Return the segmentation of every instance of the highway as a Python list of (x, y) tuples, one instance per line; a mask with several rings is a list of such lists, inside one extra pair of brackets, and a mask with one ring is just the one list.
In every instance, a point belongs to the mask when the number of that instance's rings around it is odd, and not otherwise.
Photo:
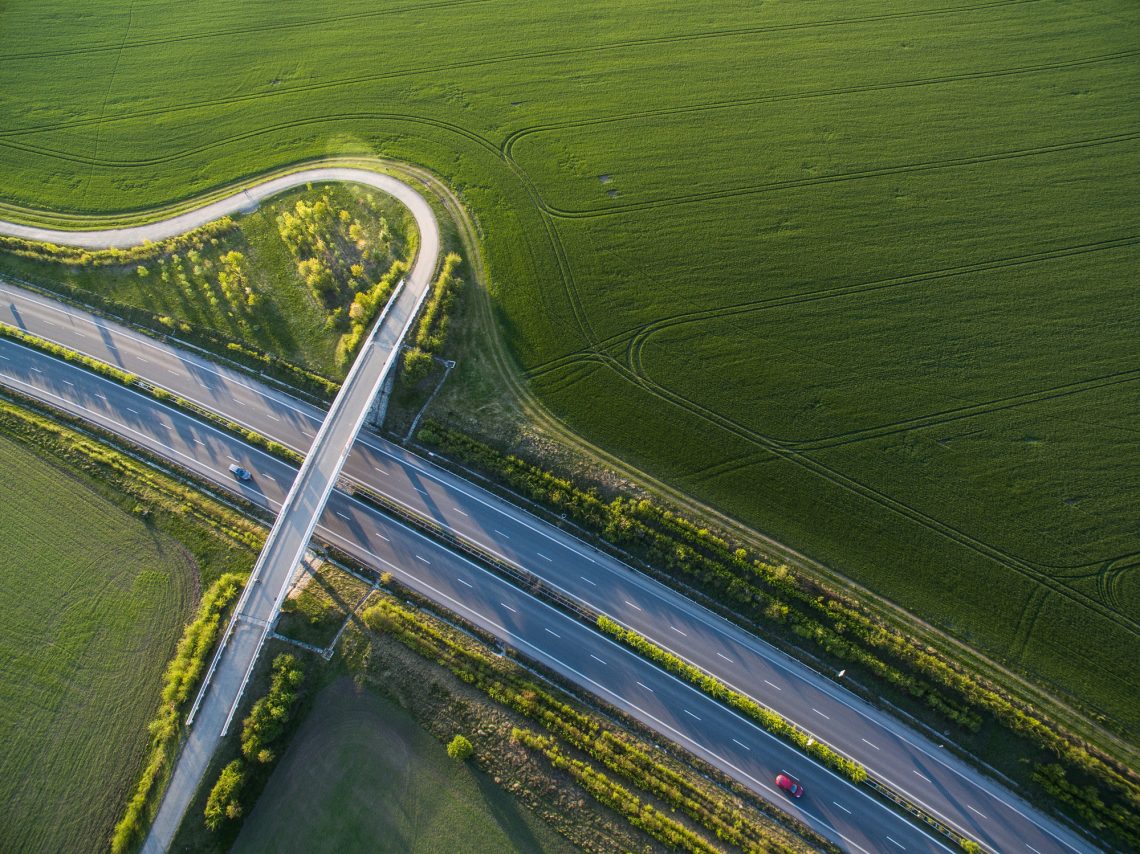
[[(864, 764), (877, 777), (990, 850), (1039, 852), (1091, 850), (1085, 842), (898, 721), (863, 702), (743, 630), (550, 525), (397, 446), (364, 433), (344, 465), (345, 476), (432, 520), (643, 634), (794, 721), (841, 752)], [(126, 329), (8, 285), (0, 284), (0, 320), (137, 374), (299, 451), (306, 451), (324, 416), (322, 411), (259, 384), (247, 377)], [(700, 713), (679, 686), (668, 695), (689, 704), (673, 714), (643, 708), (648, 697), (627, 697), (643, 678), (604, 688), (595, 682), (597, 661), (592, 665), (580, 661), (573, 679), (618, 705), (634, 700), (638, 717), (659, 719), (653, 726), (769, 797), (767, 777), (749, 771), (756, 749), (743, 746), (750, 724), (726, 722), (733, 734), (708, 749), (725, 711)], [(937, 844), (914, 827), (906, 839), (896, 823), (876, 831), (869, 807), (852, 807), (872, 800), (795, 753), (785, 769), (803, 779), (810, 793), (792, 812), (829, 808), (831, 812), (805, 814), (853, 850), (928, 850)], [(492, 611), (497, 635), (550, 609), (532, 600), (516, 612), (486, 604), (485, 587), (454, 587), (457, 582), (425, 575), (422, 563), (441, 560), (438, 551), (403, 563), (386, 557), (402, 574), (418, 569), (423, 592), (478, 623), (466, 610), (477, 600)], [(374, 538), (400, 527), (389, 521), (371, 529), (360, 514), (376, 515), (359, 504), (329, 519), (327, 511), (317, 534), (351, 551), (345, 542), (374, 556), (385, 554)], [(525, 639), (503, 639), (544, 662), (557, 652), (558, 671), (567, 674), (568, 658), (585, 640), (549, 649), (549, 635)], [(271, 508), (277, 461), (270, 465), (259, 458), (249, 463)], [(615, 646), (585, 629), (598, 658), (611, 667)], [(1, 352), (0, 371), (10, 371), (13, 352), (28, 352), (10, 343)], [(199, 445), (184, 449), (198, 463), (207, 452)], [(427, 542), (417, 533), (403, 533), (399, 539)], [(376, 566), (375, 557), (356, 552), (363, 561)]]
[[(854, 852), (951, 850), (891, 810), (868, 790), (850, 784), (701, 693), (562, 612), (551, 607), (440, 544), (339, 491), (332, 494), (317, 529), (317, 537), (340, 548), (376, 570), (393, 572), (403, 583), (452, 610), (537, 661), (650, 726)], [(206, 424), (139, 393), (12, 342), (0, 338), (0, 382), (78, 416), (274, 512), (281, 507), (297, 469)], [(780, 769), (797, 775), (809, 793), (800, 802), (786, 797), (771, 782)], [(237, 482), (226, 469), (233, 460), (256, 473), (250, 483)]]

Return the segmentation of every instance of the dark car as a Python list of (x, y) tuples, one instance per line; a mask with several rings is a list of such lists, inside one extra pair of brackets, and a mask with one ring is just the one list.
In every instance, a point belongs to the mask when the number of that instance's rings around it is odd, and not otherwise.
[(252, 476), (248, 470), (236, 464), (230, 464), (228, 470), (240, 481), (249, 481)]
[(776, 785), (780, 788), (786, 791), (794, 797), (798, 798), (802, 797), (804, 790), (799, 781), (783, 773), (779, 773), (775, 779)]

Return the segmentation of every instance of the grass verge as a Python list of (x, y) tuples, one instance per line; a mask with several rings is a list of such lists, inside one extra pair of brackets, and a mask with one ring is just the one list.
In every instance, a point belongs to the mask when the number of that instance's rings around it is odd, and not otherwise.
[(120, 451), (50, 420), (35, 410), (0, 397), (0, 443), (4, 456), (3, 540), (18, 554), (35, 543), (19, 562), (23, 570), (5, 576), (20, 587), (4, 594), (3, 679), (2, 723), (4, 779), (14, 788), (4, 795), (9, 821), (0, 823), (0, 848), (32, 851), (105, 850), (137, 773), (153, 776), (147, 745), (161, 735), (146, 723), (154, 705), (167, 703), (166, 691), (159, 692), (164, 659), (175, 652), (181, 621), (191, 614), (201, 586), (251, 566), (258, 544), (257, 529), (239, 515)]

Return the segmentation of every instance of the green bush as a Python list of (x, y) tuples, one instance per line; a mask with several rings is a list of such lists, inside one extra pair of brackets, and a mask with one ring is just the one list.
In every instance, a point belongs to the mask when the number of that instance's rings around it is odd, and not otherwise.
[(204, 810), (205, 824), (211, 830), (218, 830), (227, 820), (231, 821), (240, 818), (243, 812), (240, 796), (245, 779), (243, 765), (240, 759), (236, 759), (224, 767), (210, 793)]
[(461, 762), (465, 761), (473, 755), (474, 748), (470, 741), (463, 735), (457, 734), (450, 742), (447, 747), (447, 752), (450, 757), (455, 760)]
[(304, 673), (296, 664), (296, 660), (292, 655), (283, 653), (277, 656), (272, 663), (269, 692), (254, 703), (249, 714), (243, 722), (241, 741), (242, 754), (249, 760), (265, 764), (271, 763), (275, 757), (272, 747), (286, 730), (292, 710), (299, 697), (299, 689), (304, 679)]

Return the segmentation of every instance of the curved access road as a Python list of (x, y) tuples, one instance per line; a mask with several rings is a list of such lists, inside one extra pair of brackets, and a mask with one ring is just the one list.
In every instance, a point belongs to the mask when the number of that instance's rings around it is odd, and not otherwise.
[[(531, 571), (568, 595), (638, 631), (784, 715), (865, 766), (877, 777), (991, 851), (1088, 851), (1088, 845), (989, 779), (981, 778), (929, 740), (730, 623), (550, 525), (420, 457), (367, 434), (356, 443), (343, 474), (506, 561)], [(0, 321), (129, 371), (299, 451), (307, 452), (325, 413), (240, 374), (97, 317), (0, 283)], [(929, 850), (940, 845), (908, 824), (889, 821), (868, 797), (800, 757), (793, 768), (811, 786), (811, 804), (796, 804), (793, 810), (849, 850)], [(756, 745), (732, 724), (709, 725), (714, 712), (702, 704), (706, 714), (696, 715), (694, 706), (673, 711), (672, 726), (662, 727), (660, 719), (646, 722), (733, 774), (759, 758)], [(271, 192), (310, 181), (351, 180), (382, 188), (375, 182), (395, 180), (363, 170), (333, 168), (294, 173)], [(491, 586), (505, 596), (498, 583), (478, 574), (441, 597), (438, 576), (424, 593), (465, 614), (456, 602), (485, 597)], [(199, 210), (155, 225), (117, 231), (152, 240), (168, 235), (169, 222), (188, 229), (209, 218)], [(65, 232), (28, 228), (23, 236), (60, 243), (65, 238), (90, 241), (103, 232)], [(378, 529), (349, 520), (360, 508), (323, 517), (332, 529), (346, 523), (352, 539)], [(242, 210), (242, 202), (267, 197), (250, 191), (204, 208), (216, 216)], [(648, 674), (641, 670), (640, 681), (624, 674), (618, 680), (624, 698), (645, 690)], [(540, 636), (565, 656), (585, 642), (556, 640), (561, 633), (541, 631)], [(743, 781), (768, 797), (767, 768)], [(143, 425), (132, 414), (143, 409), (137, 402), (118, 412), (137, 432)], [(504, 599), (492, 604), (506, 620), (520, 604)], [(590, 677), (584, 686), (615, 703), (614, 695)], [(86, 381), (73, 377), (53, 384), (56, 395)], [(111, 393), (83, 401), (86, 418)], [(20, 379), (34, 386), (44, 377), (28, 366)], [(607, 654), (598, 646), (589, 666), (609, 666)], [(402, 568), (427, 570), (421, 552)], [(271, 464), (261, 458), (247, 467), (267, 475)], [(522, 614), (547, 609), (525, 599)], [(769, 761), (784, 752), (768, 744), (763, 751)], [(715, 737), (715, 759), (700, 749)], [(233, 447), (232, 456), (245, 460), (248, 449)], [(17, 358), (15, 351), (5, 350), (8, 369)], [(191, 442), (190, 456), (208, 452)], [(583, 684), (581, 668), (569, 677)]]

